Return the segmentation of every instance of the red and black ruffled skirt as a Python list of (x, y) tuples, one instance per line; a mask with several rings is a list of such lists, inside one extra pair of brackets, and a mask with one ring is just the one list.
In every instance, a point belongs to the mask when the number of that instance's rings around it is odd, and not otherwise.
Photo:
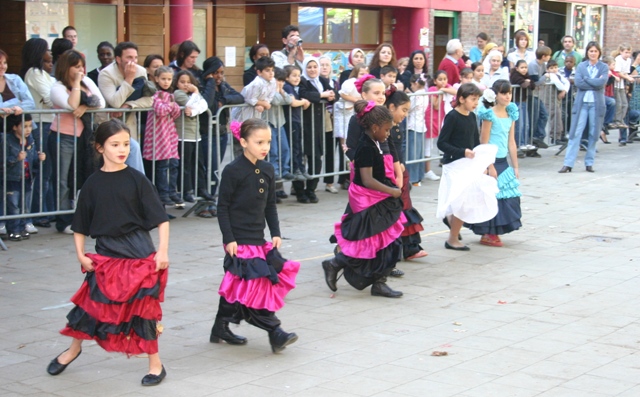
[(67, 315), (68, 324), (60, 333), (77, 339), (94, 340), (106, 351), (125, 353), (130, 356), (144, 353), (153, 354), (158, 352), (158, 337), (161, 331), (157, 328), (162, 316), (160, 304), (164, 299), (164, 292), (167, 282), (168, 270), (156, 271), (156, 265), (153, 254), (141, 259), (116, 258), (95, 254), (86, 254), (93, 262), (95, 271), (86, 273), (85, 282), (71, 299), (76, 306)]

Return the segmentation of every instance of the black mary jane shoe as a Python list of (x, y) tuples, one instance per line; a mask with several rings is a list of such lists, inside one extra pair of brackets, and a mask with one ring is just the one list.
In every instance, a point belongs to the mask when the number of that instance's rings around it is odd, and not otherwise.
[(162, 366), (162, 370), (160, 374), (158, 375), (152, 374), (148, 374), (143, 377), (141, 381), (141, 385), (144, 386), (155, 386), (161, 383), (162, 381), (166, 376), (166, 372), (164, 366)]
[(58, 360), (59, 357), (67, 351), (69, 350), (67, 349), (51, 361), (47, 368), (47, 372), (51, 375), (54, 376), (59, 374), (63, 372), (69, 364), (70, 364), (78, 358), (82, 352), (82, 350), (81, 349), (77, 356), (68, 363), (66, 364), (61, 364)]
[(454, 250), (459, 251), (470, 251), (470, 248), (467, 246), (457, 247), (450, 245), (446, 240), (444, 244), (444, 245), (446, 249)]
[(563, 166), (558, 172), (559, 173), (570, 173), (572, 171), (572, 167), (567, 166)]
[(330, 290), (334, 292), (337, 291), (337, 284), (338, 274), (342, 267), (338, 265), (334, 258), (330, 260), (326, 260), (322, 262), (322, 266), (324, 273), (325, 277), (325, 281)]
[(587, 172), (594, 173), (595, 171), (592, 166), (586, 166), (586, 170)]

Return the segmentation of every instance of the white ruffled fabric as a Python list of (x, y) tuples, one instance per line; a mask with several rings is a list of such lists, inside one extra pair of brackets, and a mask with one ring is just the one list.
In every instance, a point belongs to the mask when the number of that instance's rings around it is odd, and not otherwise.
[(436, 217), (441, 219), (449, 215), (453, 215), (465, 222), (471, 224), (484, 222), (494, 218), (499, 210), (496, 195), (499, 191), (496, 179), (484, 173), (489, 165), (494, 163), (498, 147), (491, 144), (483, 144), (474, 148), (475, 155), (473, 159), (463, 158), (444, 165), (439, 187), (437, 212)]

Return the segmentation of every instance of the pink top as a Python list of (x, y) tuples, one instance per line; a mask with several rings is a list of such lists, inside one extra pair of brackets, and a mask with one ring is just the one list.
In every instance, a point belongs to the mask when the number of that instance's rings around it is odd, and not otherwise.
[(162, 91), (157, 91), (153, 96), (153, 110), (148, 113), (143, 151), (143, 158), (147, 160), (156, 160), (179, 159), (178, 148), (178, 136), (174, 121), (180, 116), (180, 110), (179, 106), (174, 100), (173, 94)]
[[(84, 126), (81, 120), (76, 118), (70, 113), (64, 113), (54, 117), (52, 122), (51, 129), (61, 134), (70, 135), (74, 135), (78, 137), (82, 134)], [(53, 105), (53, 109), (75, 110), (68, 104), (69, 95), (71, 91), (66, 88), (61, 82), (57, 81), (52, 85), (50, 98)], [(88, 96), (98, 96), (100, 100), (100, 104), (99, 108), (105, 108), (105, 101), (99, 89), (91, 79), (85, 76), (82, 81), (89, 91)]]

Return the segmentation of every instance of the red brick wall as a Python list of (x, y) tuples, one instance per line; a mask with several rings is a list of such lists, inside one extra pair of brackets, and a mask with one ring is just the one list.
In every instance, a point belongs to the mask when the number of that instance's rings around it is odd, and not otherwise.
[(636, 35), (640, 30), (640, 8), (632, 8), (608, 6), (606, 9), (605, 18), (603, 53), (608, 55), (617, 48), (620, 44), (625, 43), (631, 45), (633, 51), (640, 50), (640, 38)]

